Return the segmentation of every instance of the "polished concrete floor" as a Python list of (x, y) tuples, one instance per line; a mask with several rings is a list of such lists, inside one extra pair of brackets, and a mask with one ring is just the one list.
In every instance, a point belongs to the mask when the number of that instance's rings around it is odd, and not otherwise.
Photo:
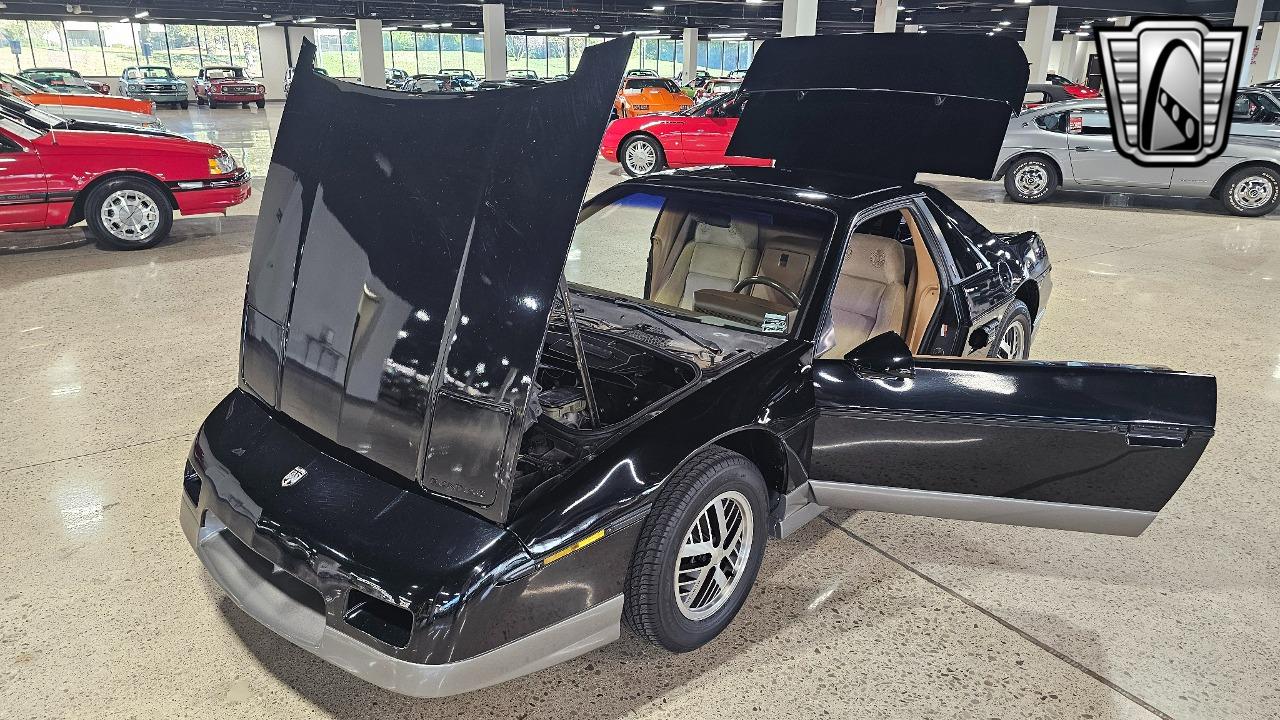
[[(223, 217), (178, 219), (171, 240), (153, 250), (129, 253), (100, 249), (76, 230), (0, 235), (0, 478), (0, 624), (0, 715), (7, 718), (473, 718), (1162, 718), (1244, 720), (1280, 717), (1280, 488), (1276, 470), (1280, 417), (1280, 216), (1249, 221), (1221, 215), (1211, 203), (1076, 195), (1043, 207), (1011, 205), (995, 184), (941, 179), (937, 183), (993, 228), (1040, 230), (1054, 259), (1055, 292), (1032, 356), (1165, 365), (1219, 376), (1219, 433), (1190, 479), (1142, 538), (1130, 539), (866, 513), (830, 512), (787, 541), (772, 543), (747, 606), (719, 640), (698, 652), (672, 656), (629, 637), (557, 668), (469, 695), (436, 701), (401, 698), (364, 683), (290, 645), (245, 616), (210, 582), (176, 525), (179, 477), (190, 439), (203, 417), (235, 383), (237, 334), (256, 200)], [(280, 107), (161, 112), (172, 128), (221, 143), (263, 176)], [(599, 163), (593, 189), (621, 180), (618, 168)]]

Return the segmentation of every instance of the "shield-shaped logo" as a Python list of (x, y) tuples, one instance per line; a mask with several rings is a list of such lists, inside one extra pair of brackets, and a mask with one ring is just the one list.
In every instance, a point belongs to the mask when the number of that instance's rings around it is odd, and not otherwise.
[(283, 487), (289, 487), (295, 485), (304, 478), (307, 474), (306, 470), (299, 466), (290, 471), (282, 478), (281, 485)]
[(1098, 29), (1097, 41), (1116, 148), (1121, 154), (1144, 166), (1199, 166), (1223, 152), (1228, 137), (1232, 102), (1241, 69), (1244, 28), (1212, 29), (1202, 18), (1140, 18), (1132, 27)]

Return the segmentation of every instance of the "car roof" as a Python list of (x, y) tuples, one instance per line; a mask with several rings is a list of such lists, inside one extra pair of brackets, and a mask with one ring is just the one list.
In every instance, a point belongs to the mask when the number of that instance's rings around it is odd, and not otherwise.
[(621, 184), (632, 187), (651, 185), (703, 191), (742, 193), (766, 199), (795, 202), (799, 201), (845, 215), (882, 201), (925, 192), (925, 187), (916, 183), (902, 183), (876, 176), (767, 167), (713, 166), (691, 169), (666, 171), (631, 179)]

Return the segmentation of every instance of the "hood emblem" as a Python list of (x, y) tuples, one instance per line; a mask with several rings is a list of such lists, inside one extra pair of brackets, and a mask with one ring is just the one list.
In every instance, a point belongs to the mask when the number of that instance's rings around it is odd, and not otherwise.
[(307, 471), (301, 467), (296, 467), (290, 471), (281, 479), (281, 487), (290, 487), (296, 484), (303, 479), (307, 475)]

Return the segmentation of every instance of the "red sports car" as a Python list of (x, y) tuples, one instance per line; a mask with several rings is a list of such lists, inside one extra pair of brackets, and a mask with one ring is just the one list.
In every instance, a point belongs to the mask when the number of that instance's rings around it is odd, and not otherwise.
[(1046, 82), (1060, 87), (1075, 98), (1082, 99), (1095, 99), (1101, 97), (1101, 92), (1095, 89), (1071, 81), (1061, 75), (1053, 74), (1048, 74), (1046, 78)]
[(246, 108), (250, 102), (255, 103), (258, 108), (265, 108), (265, 86), (248, 78), (246, 71), (242, 68), (233, 66), (211, 66), (201, 68), (193, 84), (197, 105), (208, 104), (211, 109), (216, 108), (219, 103), (230, 104), (239, 104)]
[(79, 122), (75, 127), (90, 126), (94, 130), (72, 130), (62, 119), (33, 108), (24, 115), (0, 109), (0, 230), (33, 230), (66, 227), (84, 219), (95, 236), (107, 244), (126, 250), (151, 247), (164, 239), (171, 228), (175, 209), (185, 215), (218, 213), (247, 199), (250, 194), (249, 175), (220, 147), (161, 132), (128, 132), (123, 127)]
[(726, 156), (725, 152), (747, 99), (739, 91), (715, 96), (695, 106), (667, 115), (652, 115), (614, 120), (608, 127), (602, 142), (601, 153), (606, 160), (620, 163), (630, 176), (646, 175), (668, 167), (683, 167), (709, 165), (770, 166), (773, 160)]

